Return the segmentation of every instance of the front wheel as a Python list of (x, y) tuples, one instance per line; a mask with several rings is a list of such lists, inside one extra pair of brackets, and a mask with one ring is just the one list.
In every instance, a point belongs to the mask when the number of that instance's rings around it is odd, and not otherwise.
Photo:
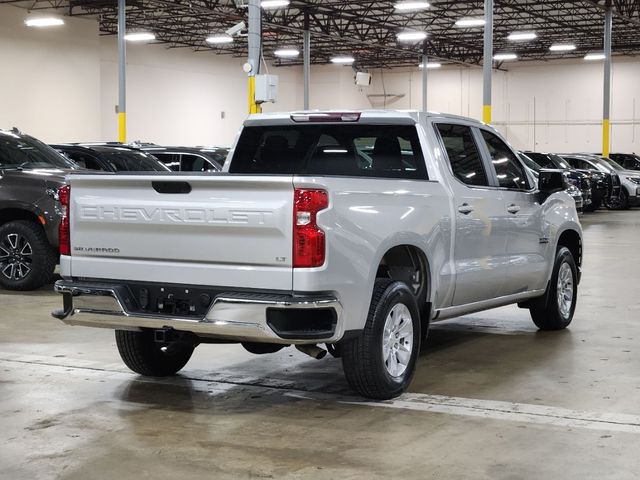
[(182, 342), (155, 342), (153, 330), (133, 331), (115, 330), (117, 348), (123, 361), (131, 370), (141, 375), (160, 377), (173, 375), (183, 368), (189, 360), (195, 348), (193, 344)]
[(375, 284), (367, 320), (363, 331), (360, 336), (341, 345), (341, 355), (346, 378), (352, 389), (362, 396), (377, 399), (388, 399), (396, 397), (405, 391), (412, 380), (420, 347), (421, 333), (420, 313), (413, 293), (405, 283), (386, 279), (378, 279)]
[(544, 296), (533, 301), (530, 310), (531, 317), (536, 326), (542, 330), (558, 330), (566, 328), (571, 322), (576, 308), (577, 292), (577, 268), (572, 253), (565, 247), (561, 247), (557, 250), (551, 281)]

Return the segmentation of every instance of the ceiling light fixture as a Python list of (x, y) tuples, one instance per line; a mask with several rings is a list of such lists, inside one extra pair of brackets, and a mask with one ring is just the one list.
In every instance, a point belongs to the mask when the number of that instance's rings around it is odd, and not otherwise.
[(507, 40), (512, 41), (524, 41), (533, 40), (537, 38), (537, 34), (534, 32), (514, 32), (509, 35), (508, 34)]
[(290, 48), (282, 48), (284, 49), (279, 49), (274, 51), (274, 54), (279, 57), (289, 58), (298, 57), (300, 52), (296, 49)]
[(397, 33), (397, 40), (403, 42), (416, 42), (424, 40), (427, 36), (427, 32), (413, 31), (408, 31), (404, 32)]
[(408, 11), (413, 11), (428, 9), (431, 5), (427, 2), (421, 1), (403, 1), (395, 4), (394, 7), (395, 9), (403, 12)]
[(129, 33), (124, 36), (124, 39), (128, 41), (139, 42), (150, 41), (155, 40), (155, 35), (150, 32), (132, 32), (134, 33)]
[[(437, 62), (427, 62), (427, 69), (434, 69), (442, 67), (442, 64)], [(420, 65), (419, 63), (419, 68), (422, 69), (424, 68), (424, 64), (422, 62)]]
[(456, 21), (455, 25), (459, 27), (477, 27), (484, 26), (485, 24), (485, 20), (481, 18), (463, 18)]
[(218, 35), (213, 35), (207, 38), (206, 37), (206, 42), (210, 44), (228, 44), (233, 42), (233, 37), (229, 35), (224, 34), (220, 34)]
[(24, 22), (26, 26), (31, 27), (40, 27), (59, 26), (64, 24), (64, 20), (62, 18), (54, 17), (36, 17), (34, 18), (27, 18)]
[(263, 0), (261, 3), (261, 7), (265, 9), (280, 8), (288, 6), (291, 2), (288, 0)]
[(593, 61), (602, 60), (606, 59), (606, 55), (603, 53), (589, 53), (584, 56), (584, 60), (589, 61)]
[(501, 61), (510, 60), (514, 60), (518, 58), (517, 54), (513, 53), (498, 53), (493, 56), (494, 61), (495, 60)]
[(548, 49), (551, 51), (555, 51), (559, 52), (564, 51), (571, 51), (577, 49), (576, 45), (572, 44), (554, 44)]
[(335, 64), (341, 64), (346, 65), (354, 63), (355, 61), (354, 57), (348, 56), (339, 56), (335, 57), (332, 57), (330, 61)]

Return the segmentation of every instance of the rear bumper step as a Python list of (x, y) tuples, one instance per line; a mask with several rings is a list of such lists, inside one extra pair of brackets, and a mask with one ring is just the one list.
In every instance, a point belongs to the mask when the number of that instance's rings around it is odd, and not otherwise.
[(59, 280), (55, 285), (55, 291), (63, 295), (63, 309), (52, 312), (52, 316), (70, 325), (75, 325), (128, 330), (172, 328), (176, 330), (190, 332), (202, 336), (243, 341), (295, 344), (326, 342), (332, 343), (340, 339), (343, 333), (342, 306), (336, 297), (325, 295), (294, 295), (242, 292), (226, 292), (216, 295), (203, 316), (180, 316), (161, 313), (142, 313), (131, 306), (136, 301), (131, 298), (127, 285), (65, 280)]

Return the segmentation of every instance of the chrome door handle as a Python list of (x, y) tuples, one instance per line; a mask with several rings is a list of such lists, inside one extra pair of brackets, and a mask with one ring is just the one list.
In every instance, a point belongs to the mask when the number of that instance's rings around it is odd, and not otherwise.
[(461, 213), (466, 215), (469, 214), (474, 211), (474, 208), (470, 205), (466, 203), (465, 203), (458, 207), (458, 211)]
[(515, 214), (519, 212), (521, 208), (520, 206), (513, 204), (512, 204), (507, 207), (507, 211), (510, 213)]

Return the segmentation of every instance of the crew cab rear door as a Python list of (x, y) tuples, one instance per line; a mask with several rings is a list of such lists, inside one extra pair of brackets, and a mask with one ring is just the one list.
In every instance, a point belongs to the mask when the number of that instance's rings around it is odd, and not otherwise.
[(292, 241), (293, 189), (291, 176), (271, 176), (267, 177), (223, 175), (104, 175), (74, 175), (70, 176), (71, 194), (71, 274), (75, 277), (149, 281), (189, 285), (198, 285), (264, 289), (266, 285), (275, 290), (290, 290), (292, 286)]

